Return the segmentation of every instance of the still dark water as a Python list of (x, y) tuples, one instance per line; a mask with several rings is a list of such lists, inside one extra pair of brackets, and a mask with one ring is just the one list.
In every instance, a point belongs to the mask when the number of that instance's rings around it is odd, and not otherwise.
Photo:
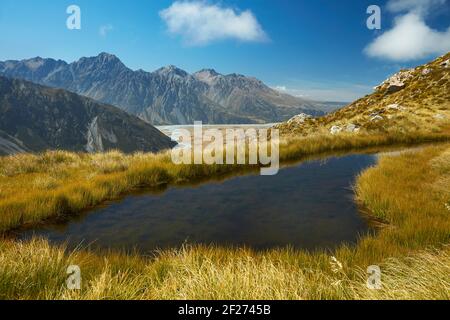
[(88, 246), (93, 249), (136, 249), (143, 253), (147, 253), (159, 248), (180, 247), (183, 243), (196, 244), (212, 244), (230, 246), (246, 246), (257, 250), (288, 246), (304, 249), (331, 249), (343, 243), (353, 243), (362, 235), (370, 230), (368, 223), (359, 213), (357, 206), (353, 200), (352, 186), (358, 173), (376, 162), (376, 157), (371, 155), (353, 155), (340, 158), (331, 158), (320, 161), (313, 161), (282, 169), (277, 176), (243, 176), (232, 178), (222, 182), (213, 182), (191, 187), (171, 187), (163, 192), (128, 196), (119, 202), (115, 202), (63, 224), (48, 225), (20, 233), (19, 238), (26, 239), (32, 236), (39, 236), (47, 238), (54, 243), (67, 243), (71, 249), (79, 245)]

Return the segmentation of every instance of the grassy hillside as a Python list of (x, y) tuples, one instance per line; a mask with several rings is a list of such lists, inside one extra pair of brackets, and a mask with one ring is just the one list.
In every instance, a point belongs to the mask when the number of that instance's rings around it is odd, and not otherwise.
[(416, 68), (402, 71), (388, 79), (375, 89), (374, 93), (370, 94), (335, 112), (319, 118), (308, 118), (303, 121), (291, 121), (277, 126), (286, 135), (300, 135), (305, 136), (319, 133), (322, 134), (348, 132), (356, 134), (366, 133), (389, 134), (399, 134), (421, 132), (440, 132), (450, 124), (450, 52), (434, 61)]

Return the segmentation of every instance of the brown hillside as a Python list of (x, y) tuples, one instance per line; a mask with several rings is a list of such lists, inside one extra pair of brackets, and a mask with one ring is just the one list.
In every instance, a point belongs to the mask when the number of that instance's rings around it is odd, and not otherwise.
[(300, 135), (304, 136), (319, 133), (328, 133), (337, 134), (345, 132), (360, 133), (413, 133), (417, 131), (440, 132), (450, 124), (450, 52), (430, 63), (408, 70), (403, 70), (388, 79), (374, 89), (374, 93), (370, 94), (335, 112), (319, 118), (314, 118), (303, 116), (299, 116), (277, 126), (284, 135)]

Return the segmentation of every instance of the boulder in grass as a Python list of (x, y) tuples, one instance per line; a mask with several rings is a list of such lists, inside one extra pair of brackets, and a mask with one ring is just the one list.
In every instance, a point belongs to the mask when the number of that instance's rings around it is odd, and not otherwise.
[(432, 71), (432, 69), (430, 68), (426, 68), (422, 71), (422, 75), (427, 75), (431, 73)]
[(384, 119), (383, 117), (379, 115), (374, 115), (376, 116), (371, 117), (370, 121), (372, 122), (376, 122), (384, 120)]
[(386, 80), (380, 85), (375, 88), (377, 91), (380, 90), (386, 90), (387, 93), (394, 93), (399, 91), (405, 88), (406, 86), (406, 82), (410, 80), (410, 79), (414, 77), (414, 69), (410, 69), (412, 70), (403, 70), (392, 76)]
[(360, 131), (360, 127), (354, 124), (351, 123), (346, 126), (346, 132), (353, 133), (359, 132)]
[(307, 119), (311, 119), (312, 117), (313, 116), (303, 113), (301, 113), (293, 117), (286, 122), (289, 124), (303, 124)]
[(398, 104), (391, 104), (387, 106), (386, 109), (387, 110), (395, 110), (402, 111), (406, 109), (402, 106)]
[(331, 126), (330, 133), (334, 135), (339, 133), (342, 132), (342, 127), (338, 126), (333, 126), (332, 128)]
[(387, 87), (387, 92), (390, 93), (394, 93), (400, 91), (405, 88), (405, 83), (400, 81), (396, 81), (389, 83), (389, 85)]

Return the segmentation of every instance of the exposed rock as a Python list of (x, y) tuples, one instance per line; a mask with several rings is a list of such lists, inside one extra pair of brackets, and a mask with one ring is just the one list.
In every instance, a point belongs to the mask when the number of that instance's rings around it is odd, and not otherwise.
[(387, 92), (390, 93), (394, 93), (399, 91), (405, 88), (405, 83), (404, 83), (400, 81), (392, 81), (394, 82), (390, 82), (387, 88)]
[(310, 115), (308, 115), (304, 113), (302, 113), (293, 117), (286, 122), (289, 124), (303, 124), (307, 119), (311, 119), (313, 117)]
[(423, 68), (422, 75), (427, 75), (431, 73), (432, 71), (432, 69), (430, 68), (425, 68), (424, 70)]
[(339, 133), (342, 132), (342, 127), (338, 126), (332, 126), (330, 130), (330, 133), (334, 135)]
[(406, 109), (402, 106), (398, 104), (392, 104), (388, 105), (385, 109), (388, 110), (397, 110), (402, 111)]
[(105, 151), (104, 144), (111, 145), (117, 144), (118, 140), (116, 136), (113, 131), (106, 130), (99, 125), (98, 116), (96, 116), (88, 126), (86, 151), (91, 152), (101, 152)]
[(360, 127), (354, 124), (351, 123), (346, 126), (346, 132), (355, 133), (360, 131)]
[(447, 59), (447, 60), (441, 63), (441, 66), (444, 68), (449, 68), (450, 66), (450, 59)]
[(374, 115), (376, 116), (371, 117), (370, 121), (373, 122), (375, 122), (380, 121), (385, 119), (383, 117), (379, 115)]
[(98, 151), (100, 152), (104, 151), (103, 147), (102, 138), (100, 134), (99, 133), (97, 120), (99, 119), (96, 116), (88, 126), (86, 150), (89, 152), (94, 152)]
[(401, 71), (386, 80), (381, 84), (379, 86), (375, 87), (375, 90), (386, 90), (388, 94), (389, 93), (392, 93), (397, 92), (405, 88), (406, 84), (407, 81), (414, 77), (414, 69), (409, 69), (411, 70), (407, 70)]

